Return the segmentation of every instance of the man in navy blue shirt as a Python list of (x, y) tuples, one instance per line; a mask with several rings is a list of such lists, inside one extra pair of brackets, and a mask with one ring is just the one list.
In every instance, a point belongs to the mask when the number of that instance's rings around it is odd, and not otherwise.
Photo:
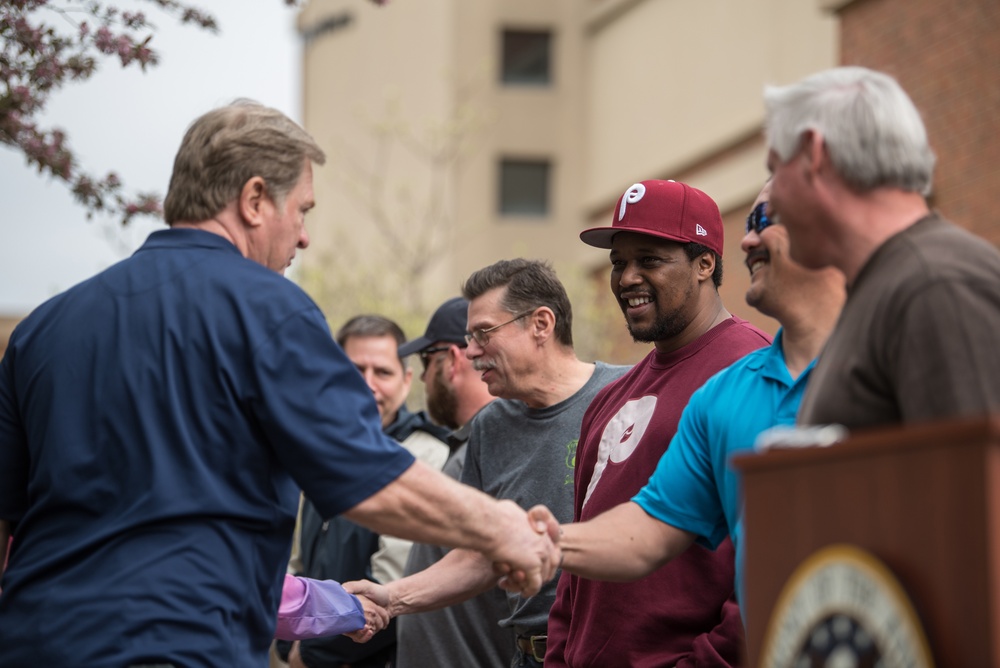
[(170, 229), (154, 233), (133, 256), (41, 305), (16, 328), (0, 367), (0, 564), (14, 535), (0, 596), (0, 665), (111, 668), (149, 664), (180, 666), (265, 666), (290, 547), (299, 486), (326, 516), (342, 514), (380, 533), (483, 551), (503, 572), (510, 569), (529, 596), (553, 574), (559, 552), (517, 506), (471, 490), (420, 463), (385, 435), (370, 390), (334, 340), (316, 304), (282, 275), (298, 249), (309, 245), (303, 217), (313, 205), (312, 165), (326, 159), (312, 138), (280, 112), (246, 101), (206, 113), (189, 128), (178, 153), (164, 207)]

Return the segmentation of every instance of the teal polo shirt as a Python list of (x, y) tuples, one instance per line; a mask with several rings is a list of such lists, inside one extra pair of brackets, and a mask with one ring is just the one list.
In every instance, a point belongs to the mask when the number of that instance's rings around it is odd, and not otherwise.
[(814, 361), (796, 380), (791, 378), (783, 357), (782, 346), (783, 334), (780, 330), (771, 345), (751, 353), (715, 375), (693, 394), (683, 413), (676, 433), (648, 483), (633, 499), (649, 514), (659, 520), (697, 535), (700, 544), (714, 549), (728, 534), (737, 550), (736, 581), (737, 594), (742, 604), (743, 559), (741, 483), (739, 473), (730, 466), (732, 455), (752, 450), (756, 437), (765, 430), (778, 425), (793, 425)]

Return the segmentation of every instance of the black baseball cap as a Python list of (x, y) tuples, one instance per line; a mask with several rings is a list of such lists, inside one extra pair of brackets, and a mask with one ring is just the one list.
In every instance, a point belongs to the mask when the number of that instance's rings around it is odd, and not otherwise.
[(398, 348), (398, 354), (401, 358), (418, 352), (431, 346), (436, 342), (441, 341), (458, 344), (464, 347), (466, 343), (465, 336), (469, 302), (464, 297), (455, 297), (443, 303), (435, 312), (431, 318), (423, 336), (412, 340), (405, 343)]

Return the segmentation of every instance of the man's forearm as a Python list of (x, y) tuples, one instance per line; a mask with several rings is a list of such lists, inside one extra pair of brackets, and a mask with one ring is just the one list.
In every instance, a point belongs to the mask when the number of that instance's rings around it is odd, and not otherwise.
[(421, 542), (474, 550), (482, 553), (503, 572), (509, 571), (514, 590), (533, 596), (554, 573), (559, 560), (558, 551), (550, 539), (546, 524), (531, 525), (524, 510), (511, 501), (499, 501), (477, 490), (462, 484), (417, 461), (394, 481), (378, 492), (345, 513), (348, 518), (377, 532)]
[(517, 520), (513, 513), (502, 513), (497, 500), (467, 485), (463, 485), (417, 460), (395, 481), (345, 513), (346, 517), (381, 534), (386, 534), (418, 542), (468, 549), (488, 553), (492, 552), (504, 538), (504, 530)]
[(626, 502), (586, 522), (562, 525), (562, 533), (559, 542), (563, 557), (562, 569), (580, 576), (592, 579), (615, 581), (634, 581), (649, 574), (687, 549), (695, 539), (694, 535), (653, 518), (634, 502)]
[(429, 568), (386, 585), (390, 598), (388, 609), (391, 616), (430, 611), (461, 603), (495, 586), (498, 578), (493, 572), (491, 563), (480, 553), (463, 549), (457, 549), (450, 552)]

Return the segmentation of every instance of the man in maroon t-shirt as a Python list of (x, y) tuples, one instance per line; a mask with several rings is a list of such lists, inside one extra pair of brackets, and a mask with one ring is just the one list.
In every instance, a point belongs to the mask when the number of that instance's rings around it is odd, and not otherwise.
[[(654, 349), (626, 375), (601, 390), (584, 416), (577, 453), (575, 480), (575, 521), (585, 521), (632, 498), (645, 485), (674, 434), (680, 415), (691, 394), (715, 373), (750, 352), (771, 343), (769, 336), (727, 312), (718, 293), (722, 272), (723, 225), (717, 205), (706, 194), (688, 185), (671, 181), (644, 181), (629, 188), (617, 202), (611, 226), (585, 230), (580, 236), (587, 245), (611, 249), (611, 286), (634, 340), (654, 343)], [(734, 551), (728, 539), (714, 552), (696, 545), (679, 558), (635, 583), (594, 582), (564, 572), (559, 582), (556, 602), (550, 613), (545, 668), (697, 666), (739, 665), (743, 651), (742, 623), (734, 594)]]

